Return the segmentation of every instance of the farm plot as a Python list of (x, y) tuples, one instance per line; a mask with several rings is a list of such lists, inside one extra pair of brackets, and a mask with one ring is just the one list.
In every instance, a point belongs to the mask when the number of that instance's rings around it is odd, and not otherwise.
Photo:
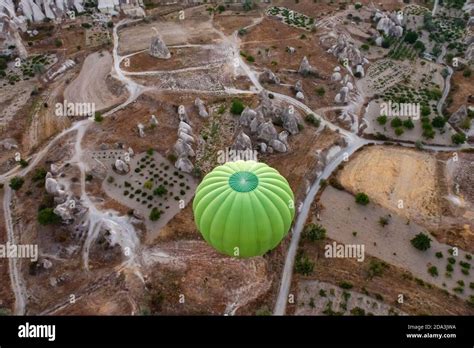
[(170, 162), (154, 151), (150, 150), (145, 153), (137, 154), (129, 160), (130, 172), (123, 176), (113, 169), (116, 159), (126, 160), (125, 151), (103, 151), (93, 152), (93, 158), (103, 163), (108, 168), (108, 175), (103, 184), (104, 191), (111, 197), (120, 203), (133, 209), (144, 219), (149, 233), (147, 239), (153, 239), (164, 225), (175, 215), (188, 204), (194, 194), (196, 182), (190, 175), (176, 170)]
[(309, 31), (311, 31), (314, 27), (315, 22), (314, 18), (309, 17), (305, 15), (292, 10), (290, 10), (284, 7), (275, 7), (268, 8), (267, 15), (276, 17), (282, 20), (285, 24), (302, 29)]
[(327, 283), (318, 281), (303, 280), (298, 285), (298, 306), (295, 312), (296, 315), (353, 315), (357, 316), (370, 315), (401, 315), (404, 313), (391, 306), (369, 296), (356, 292), (341, 287), (350, 288), (350, 283), (342, 283), (340, 287)]

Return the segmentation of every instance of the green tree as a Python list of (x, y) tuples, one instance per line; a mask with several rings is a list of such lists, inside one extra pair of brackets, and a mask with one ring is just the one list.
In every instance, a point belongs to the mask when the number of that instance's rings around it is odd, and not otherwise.
[(150, 220), (152, 221), (156, 221), (161, 217), (162, 211), (158, 210), (158, 208), (154, 207), (151, 211), (149, 217)]
[(418, 38), (418, 34), (416, 32), (409, 30), (408, 30), (405, 36), (404, 41), (410, 43), (410, 44), (414, 44), (417, 40)]
[(41, 225), (56, 224), (60, 222), (61, 220), (60, 216), (54, 213), (54, 212), (53, 208), (45, 208), (40, 210), (37, 217), (38, 221)]
[(167, 193), (167, 189), (162, 185), (159, 185), (153, 192), (154, 195), (162, 197), (160, 196), (162, 196)]
[(427, 235), (423, 233), (419, 233), (411, 240), (411, 244), (416, 248), (419, 250), (424, 251), (430, 248), (431, 246), (431, 242), (432, 240)]
[(34, 173), (32, 177), (32, 180), (35, 182), (44, 180), (47, 174), (47, 173), (46, 169), (41, 167), (42, 168), (37, 168)]
[(377, 121), (379, 124), (380, 125), (385, 125), (387, 121), (387, 116), (385, 115), (379, 115), (381, 116), (377, 117)]
[(433, 119), (432, 124), (432, 126), (436, 128), (443, 129), (446, 123), (446, 122), (445, 118), (441, 116), (437, 116)]
[(398, 117), (395, 117), (391, 122), (391, 127), (396, 128), (401, 127), (403, 123), (402, 124), (402, 120)]
[(422, 41), (419, 40), (415, 42), (414, 47), (416, 49), (422, 52), (423, 52), (427, 49), (426, 48)]
[(11, 179), (9, 184), (10, 188), (14, 190), (18, 190), (22, 187), (24, 183), (24, 179), (16, 176)]
[(311, 223), (306, 226), (305, 227), (303, 233), (303, 238), (309, 240), (313, 242), (319, 240), (321, 240), (326, 238), (326, 229), (319, 225), (312, 223)]
[(414, 126), (413, 122), (411, 118), (407, 118), (409, 119), (403, 121), (403, 126), (407, 129), (413, 129), (414, 127)]
[(453, 143), (458, 145), (462, 144), (466, 142), (466, 136), (464, 134), (460, 133), (457, 133), (451, 136), (452, 140)]
[(367, 205), (370, 201), (368, 195), (362, 192), (356, 194), (355, 199), (356, 203), (362, 205)]

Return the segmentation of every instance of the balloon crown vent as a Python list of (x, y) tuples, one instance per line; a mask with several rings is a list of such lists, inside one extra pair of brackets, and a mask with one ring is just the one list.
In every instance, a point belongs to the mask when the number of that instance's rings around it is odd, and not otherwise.
[(246, 171), (240, 171), (231, 175), (229, 179), (229, 184), (231, 188), (235, 191), (240, 192), (248, 192), (252, 191), (257, 188), (259, 182), (258, 177), (254, 174), (250, 172)]

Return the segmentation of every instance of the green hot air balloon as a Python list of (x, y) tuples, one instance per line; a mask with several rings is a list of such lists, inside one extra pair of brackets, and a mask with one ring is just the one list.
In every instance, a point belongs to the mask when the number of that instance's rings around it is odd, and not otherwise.
[(288, 232), (295, 214), (293, 193), (286, 179), (276, 170), (263, 163), (252, 161), (239, 161), (227, 163), (217, 167), (205, 177), (197, 188), (193, 204), (193, 209), (196, 223), (205, 240), (216, 249), (225, 254), (244, 258), (262, 255), (278, 245)]

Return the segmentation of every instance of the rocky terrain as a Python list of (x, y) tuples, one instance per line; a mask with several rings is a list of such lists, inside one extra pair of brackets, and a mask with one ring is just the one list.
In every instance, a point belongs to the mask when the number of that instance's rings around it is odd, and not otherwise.
[[(218, 0), (199, 5), (180, 0), (171, 5), (159, 3), (66, 1), (4, 0), (1, 7), (0, 111), (0, 243), (37, 245), (39, 258), (0, 258), (0, 314), (39, 315), (270, 315), (466, 315), (474, 313), (472, 165), (473, 161), (472, 6), (461, 8), (391, 1), (344, 3), (279, 0), (271, 3), (254, 1), (223, 5)], [(278, 247), (262, 256), (246, 259), (222, 256), (204, 241), (195, 225), (191, 202), (198, 183), (217, 165), (241, 159), (262, 161), (277, 169), (287, 180), (295, 196), (296, 214), (291, 231)], [(325, 247), (334, 244), (364, 246), (363, 260), (326, 256)], [(425, 248), (413, 241), (420, 233), (430, 241)], [(406, 302), (398, 302), (399, 293), (405, 295)]]

